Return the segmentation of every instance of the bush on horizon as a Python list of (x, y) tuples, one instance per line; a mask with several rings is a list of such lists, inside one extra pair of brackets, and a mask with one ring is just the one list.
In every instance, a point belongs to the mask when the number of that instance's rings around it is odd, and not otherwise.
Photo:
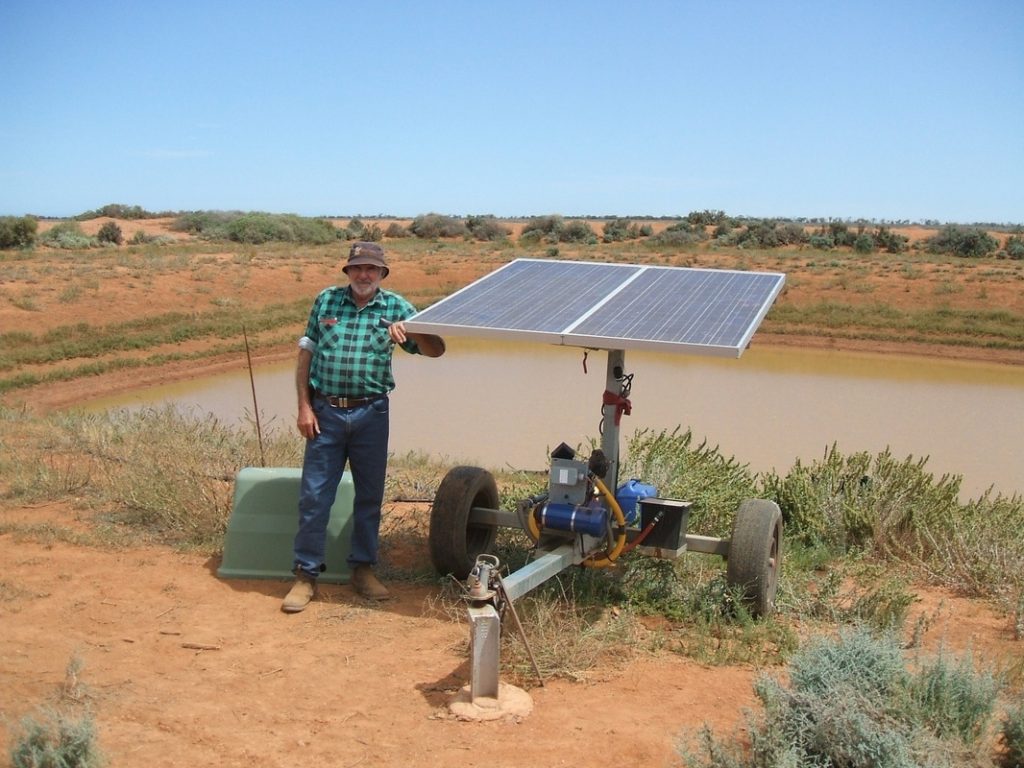
[(171, 230), (185, 232), (206, 239), (214, 240), (223, 239), (251, 245), (264, 244), (270, 242), (289, 242), (319, 245), (330, 243), (345, 237), (345, 231), (338, 229), (327, 219), (303, 217), (293, 214), (275, 214), (255, 212), (196, 211), (180, 214), (171, 225)]
[(37, 242), (43, 245), (66, 250), (88, 249), (97, 245), (96, 239), (85, 234), (76, 220), (69, 220), (60, 222), (39, 236)]
[(38, 224), (35, 218), (26, 215), (21, 217), (6, 216), (0, 217), (0, 249), (26, 248), (32, 246), (35, 241)]
[(987, 232), (980, 228), (964, 227), (953, 225), (947, 225), (941, 229), (939, 233), (923, 241), (923, 246), (929, 253), (938, 254), (948, 254), (970, 258), (978, 258), (988, 256), (995, 252), (998, 247), (998, 242)]
[(470, 234), (478, 241), (493, 242), (503, 240), (511, 234), (511, 230), (500, 223), (494, 215), (471, 215), (466, 218), (466, 227)]
[(107, 243), (120, 246), (123, 242), (123, 234), (121, 229), (114, 221), (108, 221), (101, 226), (96, 236), (97, 241), (101, 243)]
[(148, 211), (137, 205), (128, 206), (128, 205), (114, 203), (105, 205), (99, 209), (87, 211), (77, 215), (75, 219), (81, 221), (104, 217), (127, 220), (133, 220), (155, 218), (173, 215), (169, 213), (155, 213)]
[(461, 220), (454, 217), (436, 213), (429, 213), (415, 217), (408, 227), (409, 231), (419, 239), (433, 239), (449, 237), (464, 237), (468, 231), (465, 223)]

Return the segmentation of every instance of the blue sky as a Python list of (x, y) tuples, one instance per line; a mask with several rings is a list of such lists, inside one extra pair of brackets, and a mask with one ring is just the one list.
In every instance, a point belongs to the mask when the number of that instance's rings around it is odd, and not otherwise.
[(155, 210), (231, 209), (346, 216), (445, 214), (673, 216), (708, 208), (743, 216), (788, 216), (1024, 223), (1024, 2), (1016, 0), (845, 2), (485, 2), (117, 2), (2, 0), (0, 15), (0, 214), (66, 216), (116, 202)]

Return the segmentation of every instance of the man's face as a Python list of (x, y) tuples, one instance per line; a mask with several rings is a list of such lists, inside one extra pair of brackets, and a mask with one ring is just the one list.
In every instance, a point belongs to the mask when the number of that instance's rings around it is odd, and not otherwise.
[(353, 294), (361, 300), (369, 300), (376, 292), (382, 278), (382, 271), (380, 267), (373, 265), (352, 265), (347, 268), (346, 272)]

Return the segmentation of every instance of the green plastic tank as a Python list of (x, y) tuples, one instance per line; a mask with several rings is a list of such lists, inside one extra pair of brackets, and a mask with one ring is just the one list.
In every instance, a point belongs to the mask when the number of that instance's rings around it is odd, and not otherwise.
[[(298, 501), (301, 472), (300, 468), (268, 468), (246, 467), (236, 474), (232, 513), (225, 537), (223, 557), (217, 575), (225, 579), (292, 579), (293, 545), (298, 523)], [(351, 534), (354, 487), (350, 472), (344, 472), (328, 524), (325, 559), (327, 568), (318, 580), (331, 583), (348, 583), (351, 571), (346, 562)]]

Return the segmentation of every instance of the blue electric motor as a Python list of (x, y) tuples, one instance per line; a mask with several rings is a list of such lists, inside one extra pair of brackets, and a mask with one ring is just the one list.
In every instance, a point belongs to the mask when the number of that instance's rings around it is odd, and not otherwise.
[(595, 537), (604, 537), (609, 526), (609, 511), (603, 507), (596, 504), (584, 506), (549, 502), (542, 508), (540, 520), (543, 527), (558, 530), (585, 534)]

